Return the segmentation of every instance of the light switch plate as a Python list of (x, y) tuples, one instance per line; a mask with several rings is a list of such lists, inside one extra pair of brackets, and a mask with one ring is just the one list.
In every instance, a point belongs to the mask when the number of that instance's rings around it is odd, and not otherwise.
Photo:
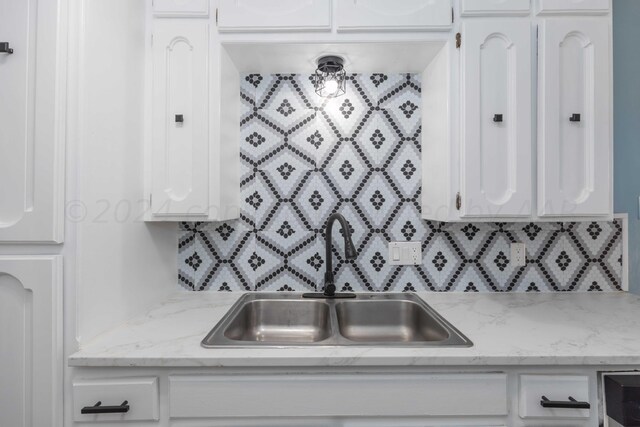
[(518, 267), (526, 266), (526, 247), (524, 243), (511, 243), (511, 248), (510, 252), (511, 252), (510, 262), (513, 266)]
[(390, 265), (420, 265), (422, 260), (422, 242), (418, 241), (412, 242), (389, 242), (389, 256), (388, 260)]

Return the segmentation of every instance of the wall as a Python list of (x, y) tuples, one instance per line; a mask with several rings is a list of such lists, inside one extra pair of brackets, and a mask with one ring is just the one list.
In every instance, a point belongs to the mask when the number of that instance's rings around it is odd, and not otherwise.
[[(339, 224), (334, 227), (334, 272), (338, 289), (360, 291), (540, 291), (615, 290), (621, 287), (621, 222), (508, 224), (498, 223), (447, 224), (421, 220), (421, 90), (419, 76), (371, 74), (350, 76), (346, 95), (329, 101), (316, 96), (307, 75), (251, 75), (242, 77), (241, 160), (241, 220), (218, 223), (182, 223), (179, 242), (178, 263), (180, 284), (190, 290), (307, 291), (322, 288), (325, 262), (323, 231), (325, 219), (335, 211), (344, 214), (350, 224), (358, 254), (356, 261), (345, 260)], [(423, 253), (422, 265), (395, 267), (388, 264), (388, 241), (421, 240)], [(511, 242), (526, 242), (528, 251), (528, 265), (514, 268), (509, 262)]]
[(640, 228), (639, 213), (640, 179), (638, 175), (638, 168), (640, 164), (640, 79), (638, 75), (640, 68), (640, 51), (637, 44), (640, 39), (640, 0), (614, 0), (613, 5), (614, 75), (614, 179), (615, 186), (614, 203), (616, 212), (625, 212), (629, 214), (629, 287), (631, 292), (640, 293)]
[(72, 138), (68, 147), (72, 163), (68, 165), (74, 183), (67, 195), (67, 227), (75, 232), (75, 270), (64, 279), (76, 281), (77, 333), (78, 341), (83, 342), (141, 312), (165, 298), (174, 289), (176, 262), (174, 254), (177, 224), (147, 224), (142, 221), (145, 206), (143, 202), (144, 126), (144, 95), (146, 39), (145, 34), (146, 2), (125, 0), (91, 0), (82, 2), (82, 7), (74, 5), (72, 10), (81, 9), (77, 32), (70, 40), (77, 44), (77, 67), (70, 67), (78, 72), (70, 82), (77, 104), (71, 119)]

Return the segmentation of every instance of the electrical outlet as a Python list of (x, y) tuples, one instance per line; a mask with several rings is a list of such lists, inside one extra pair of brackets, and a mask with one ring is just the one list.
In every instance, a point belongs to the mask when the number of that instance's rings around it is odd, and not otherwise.
[(422, 244), (419, 240), (415, 242), (389, 242), (389, 265), (417, 265), (421, 264), (422, 258)]
[(512, 243), (510, 249), (511, 254), (510, 258), (510, 262), (513, 266), (517, 267), (526, 266), (526, 247), (524, 243)]

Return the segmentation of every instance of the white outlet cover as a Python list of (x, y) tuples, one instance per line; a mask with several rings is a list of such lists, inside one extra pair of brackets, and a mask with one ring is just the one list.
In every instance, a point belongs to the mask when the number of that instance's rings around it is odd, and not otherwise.
[(513, 266), (518, 267), (526, 266), (526, 247), (524, 243), (511, 243), (510, 250), (510, 262)]
[(389, 252), (388, 261), (390, 265), (420, 265), (422, 261), (422, 242), (418, 241), (413, 242), (389, 242)]

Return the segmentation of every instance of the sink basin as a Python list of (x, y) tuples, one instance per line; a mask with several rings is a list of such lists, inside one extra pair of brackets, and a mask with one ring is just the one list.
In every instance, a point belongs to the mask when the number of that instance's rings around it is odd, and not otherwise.
[(224, 336), (230, 340), (269, 343), (310, 343), (327, 339), (331, 334), (329, 305), (322, 301), (304, 300), (300, 301), (290, 300), (267, 300), (251, 301), (243, 305), (224, 332)]
[(202, 341), (202, 346), (208, 348), (223, 348), (341, 346), (421, 347), (471, 346), (472, 342), (415, 294), (358, 294), (353, 300), (303, 299), (302, 294), (284, 293), (247, 293), (242, 296)]
[(450, 336), (446, 328), (428, 312), (415, 302), (399, 300), (369, 301), (359, 301), (341, 302), (336, 305), (336, 310), (338, 321), (339, 331), (342, 336), (350, 340), (360, 342), (393, 342), (397, 343), (410, 342), (431, 342), (447, 340)]

